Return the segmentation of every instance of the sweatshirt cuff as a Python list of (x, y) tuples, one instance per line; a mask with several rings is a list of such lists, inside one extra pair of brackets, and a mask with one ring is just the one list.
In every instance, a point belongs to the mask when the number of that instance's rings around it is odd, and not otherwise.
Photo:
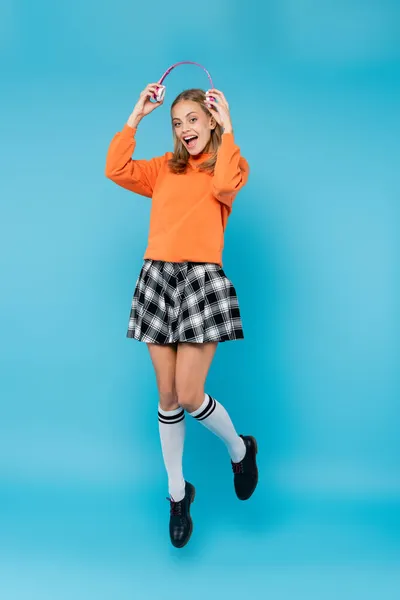
[(125, 134), (130, 137), (135, 136), (136, 132), (137, 132), (137, 128), (133, 128), (127, 124), (125, 124), (121, 132), (121, 133)]
[(233, 132), (226, 132), (228, 133), (223, 133), (222, 136), (221, 143), (225, 144), (223, 145), (226, 146), (233, 147), (235, 144), (234, 136)]

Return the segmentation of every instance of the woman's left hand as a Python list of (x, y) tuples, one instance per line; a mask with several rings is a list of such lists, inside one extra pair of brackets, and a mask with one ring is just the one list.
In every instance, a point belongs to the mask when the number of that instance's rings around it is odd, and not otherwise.
[[(229, 109), (229, 105), (224, 95), (221, 91), (215, 89), (211, 89), (206, 92), (206, 99), (205, 104), (211, 114), (219, 125), (224, 129), (224, 133), (232, 133), (232, 126)], [(210, 98), (214, 98), (213, 100)]]

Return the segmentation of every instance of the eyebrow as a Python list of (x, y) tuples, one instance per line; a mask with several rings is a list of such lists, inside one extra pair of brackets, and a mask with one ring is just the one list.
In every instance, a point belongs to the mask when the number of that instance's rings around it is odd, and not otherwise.
[[(195, 111), (191, 111), (184, 116), (187, 117), (191, 114), (197, 114), (197, 112)], [(173, 120), (181, 120), (177, 117), (174, 117)]]

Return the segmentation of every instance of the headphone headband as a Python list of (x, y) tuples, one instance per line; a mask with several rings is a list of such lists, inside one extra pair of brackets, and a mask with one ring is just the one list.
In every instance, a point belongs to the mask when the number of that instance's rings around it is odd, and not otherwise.
[(190, 61), (183, 61), (176, 63), (169, 67), (162, 76), (159, 80), (158, 83), (160, 87), (156, 94), (152, 97), (159, 102), (164, 98), (165, 92), (165, 86), (163, 85), (163, 81), (172, 70), (176, 67), (183, 64), (191, 64), (199, 67), (203, 69), (207, 75), (211, 86), (211, 89), (214, 88), (213, 82), (211, 78), (210, 74), (204, 66), (196, 62)]
[(190, 61), (183, 61), (176, 63), (168, 68), (162, 76), (158, 82), (161, 85), (164, 80), (169, 73), (176, 67), (182, 64), (192, 64), (197, 66), (203, 69), (206, 73), (210, 82), (212, 88), (214, 87), (213, 84), (210, 74), (204, 66), (196, 62)]

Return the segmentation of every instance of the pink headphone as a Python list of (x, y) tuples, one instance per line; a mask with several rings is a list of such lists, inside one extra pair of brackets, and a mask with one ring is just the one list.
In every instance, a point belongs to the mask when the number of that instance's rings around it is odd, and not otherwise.
[(210, 82), (211, 90), (214, 86), (211, 77), (209, 73), (205, 67), (198, 63), (190, 61), (183, 61), (176, 63), (168, 68), (159, 80), (158, 83), (160, 87), (157, 92), (153, 97), (158, 103), (163, 99), (165, 95), (166, 87), (162, 84), (164, 80), (171, 71), (177, 66), (183, 64), (192, 64), (197, 66), (203, 69), (206, 73)]

